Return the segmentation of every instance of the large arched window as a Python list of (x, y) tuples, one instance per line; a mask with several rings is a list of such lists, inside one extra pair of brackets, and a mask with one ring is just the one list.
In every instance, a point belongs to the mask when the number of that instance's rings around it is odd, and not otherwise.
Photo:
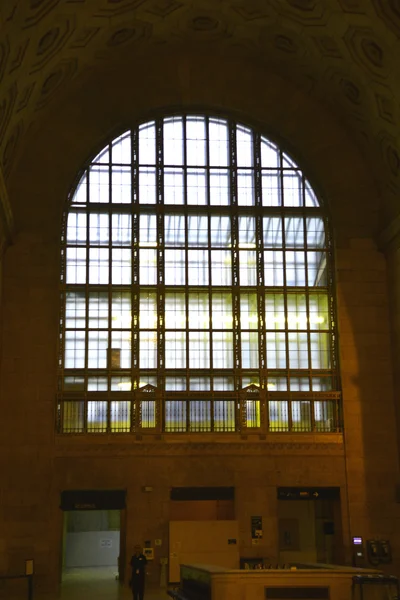
[(331, 243), (326, 213), (301, 170), (288, 155), (264, 137), (245, 126), (217, 117), (187, 115), (168, 117), (143, 124), (110, 142), (88, 165), (72, 193), (65, 214), (62, 242), (62, 300), (59, 401), (59, 431), (66, 433), (99, 432), (134, 432), (337, 431), (339, 424), (338, 408), (339, 400), (335, 346)]

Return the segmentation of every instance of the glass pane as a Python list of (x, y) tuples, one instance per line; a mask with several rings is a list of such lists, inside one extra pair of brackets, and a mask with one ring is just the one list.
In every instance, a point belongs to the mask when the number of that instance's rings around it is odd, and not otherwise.
[(167, 369), (182, 368), (186, 368), (186, 332), (175, 332), (167, 331), (165, 334), (165, 365)]
[(285, 314), (284, 295), (280, 293), (281, 294), (266, 294), (265, 300), (266, 312), (266, 329), (285, 329)]
[(77, 369), (85, 367), (85, 331), (65, 331), (64, 356), (64, 367), (67, 369)]
[(211, 431), (211, 401), (202, 400), (189, 401), (190, 411), (189, 417), (190, 427), (190, 431), (202, 432), (203, 431)]
[(187, 428), (187, 405), (185, 401), (165, 400), (165, 432), (185, 432)]
[(90, 214), (89, 219), (89, 241), (91, 245), (109, 245), (109, 215), (105, 214)]
[(165, 389), (168, 391), (185, 391), (187, 386), (186, 385), (186, 377), (182, 377), (168, 376), (165, 379)]
[(233, 332), (224, 332), (218, 331), (212, 333), (213, 355), (213, 368), (218, 369), (233, 369)]
[(107, 292), (90, 292), (88, 299), (88, 329), (108, 329), (108, 311), (109, 307), (108, 294)]
[(108, 331), (89, 331), (88, 336), (88, 369), (103, 369), (107, 368), (107, 358), (109, 341), (108, 343)]
[(312, 377), (312, 390), (315, 391), (331, 391), (336, 388), (334, 388), (334, 379), (330, 376), (323, 376), (319, 377)]
[(164, 227), (165, 243), (166, 246), (185, 246), (185, 231), (186, 227), (184, 215), (177, 215), (165, 215)]
[(211, 246), (216, 247), (220, 247), (231, 248), (231, 220), (229, 216), (213, 215), (211, 217)]
[(156, 168), (150, 168), (140, 167), (139, 172), (139, 203), (144, 204), (156, 204)]
[[(139, 340), (139, 364), (140, 368), (145, 369), (157, 368), (157, 333), (154, 331), (140, 331)], [(146, 381), (143, 385), (146, 385)]]
[(132, 273), (131, 272), (131, 260), (132, 254), (130, 249), (126, 249), (114, 248), (112, 251), (112, 283), (122, 285), (130, 285)]
[(68, 215), (67, 226), (67, 243), (81, 244), (85, 244), (87, 239), (87, 215), (83, 213), (71, 213)]
[(325, 228), (323, 219), (318, 217), (308, 217), (306, 220), (307, 240), (307, 244), (308, 248), (325, 248)]
[(105, 166), (92, 166), (90, 169), (89, 182), (90, 180), (89, 195), (89, 202), (94, 203), (109, 203), (109, 168)]
[(228, 139), (229, 141), (227, 122), (223, 120), (210, 119), (209, 124), (209, 162), (210, 166), (218, 166), (223, 167), (229, 165), (229, 154), (228, 150), (229, 146)]
[(312, 369), (328, 369), (331, 367), (330, 344), (330, 335), (327, 333), (311, 333), (310, 336), (311, 358)]
[(300, 391), (309, 392), (311, 388), (310, 386), (310, 382), (309, 377), (296, 377), (290, 376), (289, 387), (290, 385), (290, 391)]
[(186, 161), (188, 165), (206, 165), (206, 136), (205, 121), (204, 117), (188, 117), (186, 121)]
[(156, 147), (155, 143), (156, 133), (154, 121), (146, 124), (139, 127), (139, 163), (142, 165), (155, 165), (155, 147)]
[(262, 171), (262, 202), (263, 206), (281, 206), (282, 204), (281, 181), (279, 172), (269, 171)]
[(228, 286), (232, 286), (232, 266), (231, 262), (232, 260), (231, 251), (225, 251), (211, 250), (211, 260), (212, 270), (211, 268), (212, 285)]
[(213, 389), (216, 391), (233, 391), (234, 389), (234, 381), (232, 376), (215, 376), (213, 382)]
[(114, 204), (130, 204), (132, 201), (131, 169), (132, 167), (113, 167), (111, 175), (112, 189), (111, 201)]
[(87, 432), (96, 432), (98, 433), (107, 431), (107, 402), (103, 401), (89, 401), (87, 404)]
[(176, 169), (164, 168), (164, 203), (167, 204), (180, 205), (184, 203), (183, 169)]
[(142, 247), (149, 246), (156, 247), (157, 239), (157, 229), (156, 214), (141, 214), (139, 224), (140, 229), (139, 233), (140, 245)]
[(108, 387), (108, 382), (107, 377), (101, 376), (102, 377), (94, 376), (89, 376), (88, 379), (88, 391), (91, 392), (96, 391), (94, 392), (101, 391), (107, 391)]
[(132, 219), (131, 215), (125, 214), (112, 214), (112, 244), (115, 246), (130, 246), (132, 238)]
[(311, 186), (307, 180), (305, 180), (305, 203), (306, 207), (319, 207), (319, 203), (317, 198)]
[(241, 286), (253, 286), (257, 285), (256, 257), (256, 251), (239, 250), (239, 277)]
[(152, 285), (156, 284), (157, 280), (157, 254), (156, 250), (144, 249), (139, 249), (139, 280), (141, 285)]
[(287, 320), (289, 329), (307, 329), (307, 313), (306, 298), (305, 294), (289, 294), (287, 297)]
[(230, 203), (229, 194), (229, 175), (228, 170), (223, 169), (212, 169), (210, 172), (210, 205), (227, 205)]
[(139, 325), (141, 329), (157, 329), (157, 296), (155, 292), (143, 292), (140, 294), (139, 315)]
[(281, 217), (263, 217), (263, 230), (264, 246), (271, 248), (282, 248), (282, 221)]
[(63, 386), (64, 391), (84, 391), (85, 389), (85, 378), (82, 376), (70, 376), (72, 377), (66, 376), (68, 377), (64, 377)]
[(188, 215), (188, 246), (208, 246), (208, 221), (207, 216), (203, 215)]
[(189, 334), (189, 367), (192, 369), (202, 369), (210, 367), (210, 347), (209, 333), (204, 331), (198, 332), (191, 331)]
[(283, 171), (284, 203), (285, 207), (291, 206), (294, 207), (298, 207), (303, 206), (302, 181), (302, 177), (300, 172), (294, 171)]
[(75, 329), (84, 328), (86, 324), (86, 301), (84, 292), (71, 292), (67, 291), (66, 294), (65, 323), (65, 327)]
[(199, 169), (187, 168), (187, 205), (207, 205), (207, 178), (205, 169)]
[(163, 137), (164, 147), (163, 146), (164, 154), (164, 164), (169, 165), (183, 165), (183, 125), (181, 116), (164, 119)]
[(109, 284), (109, 249), (97, 248), (89, 248), (89, 284)]
[(188, 285), (194, 285), (199, 286), (208, 285), (209, 279), (209, 254), (208, 250), (188, 250)]
[(132, 159), (131, 152), (131, 139), (130, 132), (127, 132), (122, 135), (114, 140), (112, 144), (112, 163), (123, 163), (130, 164)]
[(212, 295), (212, 329), (227, 329), (231, 330), (233, 326), (232, 305), (232, 294), (227, 292), (227, 293), (222, 292), (220, 293), (214, 292)]
[(237, 177), (237, 191), (238, 205), (245, 206), (252, 206), (255, 204), (254, 183), (254, 174), (253, 170), (249, 170), (239, 169)]
[[(182, 329), (186, 328), (186, 301), (185, 294), (181, 293), (175, 293), (167, 292), (165, 296), (165, 325), (166, 329)], [(154, 299), (154, 326), (156, 326), (156, 311), (155, 296)]]
[(209, 298), (208, 293), (197, 292), (189, 292), (189, 329), (209, 329), (210, 322), (209, 307)]
[(131, 401), (112, 401), (110, 404), (110, 424), (112, 432), (129, 432), (131, 427)]
[(327, 275), (327, 267), (326, 252), (307, 252), (307, 259), (308, 263), (307, 267), (308, 285), (311, 287), (326, 286), (328, 278)]
[(214, 431), (225, 432), (234, 432), (236, 428), (235, 417), (235, 402), (232, 400), (214, 400)]
[(255, 369), (259, 367), (259, 359), (258, 336), (258, 332), (241, 332), (241, 347), (242, 369)]
[(253, 167), (253, 138), (252, 131), (248, 129), (241, 126), (237, 126), (236, 131), (237, 160), (237, 165), (240, 167)]
[(284, 281), (283, 262), (283, 251), (264, 251), (264, 268), (265, 286), (283, 286)]
[(272, 168), (276, 169), (280, 166), (279, 153), (279, 149), (275, 145), (268, 141), (263, 138), (261, 140), (261, 166), (264, 168)]
[(80, 433), (84, 431), (84, 403), (81, 401), (65, 401), (63, 405), (62, 433)]
[(240, 321), (241, 329), (258, 329), (258, 322), (257, 299), (257, 295), (254, 293), (241, 293), (240, 298)]
[(309, 323), (310, 329), (317, 330), (326, 329), (330, 329), (330, 322), (328, 306), (328, 294), (320, 293), (316, 294), (312, 293), (309, 296)]
[(330, 432), (336, 430), (336, 405), (335, 401), (327, 400), (322, 401), (314, 401), (314, 414), (315, 430), (320, 431)]
[(285, 217), (285, 241), (286, 247), (292, 247), (303, 248), (305, 244), (304, 235), (304, 221), (302, 217), (295, 217), (291, 216), (289, 217)]
[(255, 225), (255, 218), (247, 216), (239, 216), (239, 248), (256, 248)]
[(111, 327), (117, 329), (130, 329), (132, 320), (131, 313), (131, 299), (130, 292), (113, 292), (112, 295), (111, 322)]
[(210, 377), (200, 376), (196, 377), (191, 377), (189, 381), (190, 389), (192, 391), (209, 391), (211, 388)]
[(284, 332), (280, 333), (271, 332), (267, 332), (266, 339), (267, 369), (282, 369), (286, 368), (286, 335)]
[(185, 250), (165, 250), (164, 257), (165, 255), (165, 285), (184, 285), (186, 280), (185, 269)]
[(131, 331), (117, 331), (113, 330), (111, 338), (111, 350), (112, 356), (115, 356), (119, 358), (119, 365), (115, 364), (115, 363), (110, 366), (113, 368), (119, 368), (126, 369), (131, 368)]
[(289, 364), (291, 369), (305, 369), (309, 368), (308, 349), (308, 338), (306, 333), (292, 333), (288, 332), (289, 356)]
[(312, 430), (311, 413), (311, 405), (310, 401), (291, 401), (292, 421), (292, 431), (304, 431), (304, 432)]
[(86, 248), (69, 247), (66, 251), (66, 284), (73, 284), (86, 283)]
[(305, 273), (305, 253), (301, 251), (286, 251), (285, 255), (286, 265), (286, 286), (305, 286), (306, 282)]
[(286, 377), (275, 377), (271, 376), (273, 377), (268, 377), (268, 380), (267, 385), (268, 391), (286, 391), (288, 390), (287, 379)]
[(271, 399), (268, 403), (269, 415), (269, 431), (289, 431), (288, 405), (288, 401), (271, 401)]
[(111, 390), (114, 391), (124, 392), (128, 392), (132, 390), (132, 384), (131, 377), (129, 376), (113, 376), (111, 379)]
[(153, 400), (149, 400), (141, 399), (141, 418), (140, 425), (142, 429), (155, 428), (157, 424), (156, 421), (156, 402)]
[(259, 428), (261, 424), (260, 413), (260, 400), (245, 400), (246, 422), (246, 428)]

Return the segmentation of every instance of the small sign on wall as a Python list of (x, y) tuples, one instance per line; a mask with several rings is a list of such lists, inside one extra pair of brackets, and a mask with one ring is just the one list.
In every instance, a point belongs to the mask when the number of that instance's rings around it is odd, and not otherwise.
[(112, 546), (112, 539), (104, 538), (105, 539), (100, 539), (100, 547), (105, 548), (111, 548)]

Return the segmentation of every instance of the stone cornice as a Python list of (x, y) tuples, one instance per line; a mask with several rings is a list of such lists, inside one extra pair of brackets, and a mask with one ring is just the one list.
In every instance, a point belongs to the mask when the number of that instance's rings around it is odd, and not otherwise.
[(163, 440), (133, 441), (125, 443), (120, 442), (110, 443), (96, 443), (93, 439), (88, 444), (84, 439), (71, 438), (58, 438), (55, 449), (55, 458), (59, 459), (73, 457), (85, 458), (94, 457), (124, 457), (135, 456), (158, 457), (181, 456), (187, 457), (192, 456), (210, 457), (215, 456), (240, 457), (247, 456), (280, 456), (284, 455), (291, 456), (318, 456), (325, 455), (344, 456), (343, 439), (341, 435), (334, 435), (330, 439), (318, 440), (312, 439), (293, 441), (287, 440), (261, 441), (257, 440), (251, 441), (237, 441), (230, 443), (206, 442), (172, 442)]

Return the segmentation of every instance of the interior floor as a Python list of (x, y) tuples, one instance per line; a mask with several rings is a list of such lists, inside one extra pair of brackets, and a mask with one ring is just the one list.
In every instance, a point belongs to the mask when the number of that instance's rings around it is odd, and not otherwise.
[[(132, 592), (127, 586), (121, 586), (116, 578), (117, 570), (115, 567), (89, 567), (87, 568), (73, 568), (65, 570), (63, 574), (63, 580), (61, 588), (61, 600), (117, 600), (132, 598)], [(165, 600), (169, 597), (163, 588), (147, 585), (145, 592), (145, 596), (146, 600)]]

